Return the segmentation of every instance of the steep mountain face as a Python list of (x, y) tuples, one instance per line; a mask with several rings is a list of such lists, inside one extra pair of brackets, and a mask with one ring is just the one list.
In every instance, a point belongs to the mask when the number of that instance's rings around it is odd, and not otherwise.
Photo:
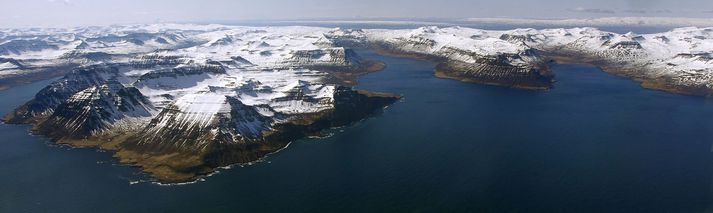
[(121, 162), (138, 166), (162, 182), (190, 181), (223, 166), (254, 161), (283, 148), (292, 141), (331, 127), (347, 125), (375, 113), (398, 99), (397, 95), (352, 90), (356, 76), (383, 68), (385, 64), (362, 58), (350, 48), (367, 48), (381, 53), (432, 60), (438, 63), (435, 69), (435, 76), (479, 83), (529, 89), (546, 89), (552, 87), (554, 76), (546, 66), (552, 60), (591, 63), (602, 67), (607, 71), (640, 80), (645, 87), (689, 94), (709, 96), (713, 93), (713, 28), (683, 28), (664, 33), (640, 35), (610, 33), (591, 28), (491, 31), (456, 27), (442, 28), (432, 27), (404, 30), (361, 30), (306, 27), (239, 27), (216, 25), (163, 25), (152, 25), (5, 31), (0, 36), (0, 85), (10, 79), (27, 79), (32, 75), (61, 74), (65, 76), (41, 90), (34, 98), (3, 118), (4, 122), (33, 124), (35, 133), (46, 135), (60, 143), (114, 150)]
[(120, 83), (114, 80), (109, 80), (98, 86), (94, 85), (76, 93), (57, 106), (49, 117), (37, 125), (36, 131), (41, 134), (48, 135), (55, 138), (83, 139), (98, 134), (103, 131), (109, 130), (116, 122), (128, 117), (146, 117), (150, 116), (153, 109), (150, 102), (135, 88), (129, 87), (125, 87)]
[(154, 108), (151, 102), (142, 95), (140, 91), (135, 88), (121, 83), (118, 69), (112, 65), (102, 65), (82, 68), (74, 71), (63, 78), (50, 84), (39, 92), (34, 99), (21, 106), (15, 111), (5, 116), (4, 121), (8, 123), (31, 123), (36, 124), (35, 131), (40, 134), (47, 135), (55, 139), (83, 139), (91, 137), (112, 129), (114, 124), (128, 118), (150, 117)]
[(21, 106), (13, 113), (6, 115), (5, 121), (9, 123), (25, 123), (43, 119), (54, 112), (55, 108), (66, 101), (70, 98), (78, 93), (91, 87), (101, 86), (110, 78), (116, 77), (117, 69), (107, 66), (90, 66), (75, 70), (59, 80), (52, 83), (38, 92), (34, 99)]
[(307, 65), (311, 67), (328, 66), (340, 65), (341, 66), (348, 67), (360, 63), (361, 59), (354, 51), (346, 48), (339, 47), (335, 48), (312, 50), (298, 50), (291, 53), (291, 57), (285, 61), (286, 64), (295, 65), (293, 64), (301, 65), (299, 64)]
[(547, 89), (552, 87), (553, 81), (553, 75), (548, 68), (543, 62), (533, 65), (511, 65), (504, 63), (502, 58), (493, 58), (483, 57), (476, 63), (467, 63), (459, 61), (448, 61), (437, 65), (435, 69), (435, 75), (439, 77), (448, 78), (469, 82), (526, 89)]

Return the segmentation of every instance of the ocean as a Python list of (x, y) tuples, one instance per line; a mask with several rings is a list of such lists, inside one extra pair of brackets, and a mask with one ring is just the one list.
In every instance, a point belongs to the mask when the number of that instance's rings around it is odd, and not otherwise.
[[(228, 169), (194, 184), (164, 186), (152, 183), (136, 168), (117, 164), (109, 152), (52, 145), (46, 138), (29, 134), (29, 126), (0, 124), (0, 212), (355, 212), (697, 212), (713, 210), (713, 100), (643, 89), (632, 80), (607, 74), (592, 65), (552, 64), (556, 81), (554, 89), (546, 91), (531, 91), (473, 84), (437, 78), (432, 75), (433, 62), (383, 56), (366, 51), (358, 51), (365, 58), (382, 60), (388, 64), (385, 70), (360, 77), (357, 89), (403, 94), (404, 98), (379, 114), (347, 127), (328, 130), (330, 137), (297, 140), (286, 149), (253, 165)], [(0, 91), (0, 113), (5, 114), (29, 99), (49, 81), (43, 81)]]

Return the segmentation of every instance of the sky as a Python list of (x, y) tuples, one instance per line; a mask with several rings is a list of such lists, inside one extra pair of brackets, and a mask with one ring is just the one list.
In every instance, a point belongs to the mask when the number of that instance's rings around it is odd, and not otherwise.
[(0, 27), (57, 27), (141, 23), (172, 22), (213, 22), (265, 20), (340, 19), (433, 18), (455, 19), (460, 18), (541, 18), (547, 19), (613, 17), (618, 16), (640, 16), (713, 18), (713, 0), (527, 0), (504, 0), (496, 1), (474, 0), (302, 0), (142, 0), (0, 0)]

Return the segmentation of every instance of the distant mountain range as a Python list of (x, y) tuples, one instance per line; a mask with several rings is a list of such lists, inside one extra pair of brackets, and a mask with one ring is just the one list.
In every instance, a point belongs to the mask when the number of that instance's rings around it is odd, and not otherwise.
[(689, 27), (693, 26), (698, 27), (709, 27), (713, 26), (713, 18), (691, 18), (669, 17), (606, 17), (602, 18), (576, 19), (533, 19), (511, 18), (468, 18), (459, 21), (474, 23), (508, 24), (513, 25), (532, 25), (567, 26), (589, 26), (594, 27), (617, 26), (624, 26), (675, 27)]
[(308, 25), (363, 25), (392, 27), (397, 26), (446, 26), (481, 25), (485, 26), (492, 25), (523, 26), (534, 26), (541, 27), (545, 26), (558, 27), (713, 27), (713, 18), (693, 18), (671, 17), (612, 17), (590, 18), (547, 19), (529, 18), (517, 18), (500, 17), (496, 18), (473, 18), (451, 19), (326, 19), (304, 20), (263, 21), (258, 23), (266, 24), (299, 25), (307, 24)]

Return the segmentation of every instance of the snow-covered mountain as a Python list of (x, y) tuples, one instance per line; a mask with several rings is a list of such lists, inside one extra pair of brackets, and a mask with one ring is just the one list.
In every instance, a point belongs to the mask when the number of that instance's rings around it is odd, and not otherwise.
[[(6, 58), (3, 67), (21, 73), (26, 70), (19, 67), (45, 63), (50, 65), (68, 63), (77, 64), (65, 76), (44, 88), (35, 98), (4, 118), (8, 123), (32, 123), (36, 125), (35, 132), (52, 137), (59, 142), (82, 146), (96, 146), (117, 150), (121, 160), (136, 164), (160, 179), (167, 181), (187, 181), (221, 166), (252, 161), (281, 148), (291, 141), (307, 134), (315, 134), (321, 129), (343, 125), (359, 120), (396, 100), (399, 96), (352, 90), (346, 86), (357, 74), (381, 68), (377, 64), (363, 59), (351, 50), (335, 45), (323, 35), (328, 29), (299, 27), (261, 28), (187, 25), (151, 25), (138, 27), (118, 27), (75, 29), (64, 32), (23, 31), (4, 34), (5, 43), (22, 44), (13, 46), (1, 55)], [(42, 41), (42, 45), (33, 45), (19, 40)], [(145, 153), (154, 153), (149, 158)]]
[(396, 30), (333, 30), (327, 35), (338, 44), (349, 46), (363, 46), (392, 54), (429, 58), (441, 62), (437, 68), (436, 75), (460, 80), (514, 87), (535, 88), (551, 88), (553, 75), (547, 70), (547, 62), (554, 59), (568, 62), (589, 63), (602, 67), (606, 71), (630, 77), (641, 82), (645, 87), (687, 94), (706, 96), (713, 95), (713, 28), (678, 28), (669, 32), (639, 35), (634, 33), (620, 34), (603, 31), (593, 28), (549, 29), (540, 30), (532, 29), (518, 29), (503, 31), (496, 31), (457, 27), (423, 27), (418, 29)]
[(332, 31), (327, 36), (339, 44), (350, 46), (361, 46), (381, 52), (399, 55), (430, 59), (440, 62), (436, 69), (435, 74), (440, 77), (450, 78), (479, 83), (531, 89), (545, 89), (551, 87), (552, 75), (546, 67), (545, 62), (533, 48), (524, 44), (515, 37), (509, 37), (507, 32), (488, 31), (469, 28), (453, 27), (446, 28), (432, 27), (423, 27), (418, 29), (408, 30), (340, 30)]
[(33, 123), (37, 133), (49, 136), (58, 142), (115, 150), (120, 161), (137, 165), (162, 181), (187, 181), (222, 166), (253, 161), (284, 147), (292, 140), (330, 127), (344, 125), (363, 118), (396, 100), (396, 95), (351, 90), (355, 76), (383, 68), (383, 64), (362, 58), (349, 48), (367, 48), (380, 53), (422, 58), (438, 62), (435, 72), (436, 76), (480, 83), (531, 89), (552, 88), (554, 76), (547, 67), (551, 60), (584, 62), (601, 66), (607, 71), (640, 80), (647, 87), (695, 95), (713, 95), (713, 28), (681, 28), (669, 32), (643, 35), (610, 33), (591, 28), (492, 31), (458, 27), (428, 27), (400, 30), (374, 29), (365, 30), (306, 27), (244, 27), (217, 25), (156, 24), (152, 25), (93, 27), (67, 29), (0, 29), (0, 87), (13, 79), (31, 80), (41, 76), (64, 75), (38, 93), (35, 98), (4, 118), (7, 123)]

